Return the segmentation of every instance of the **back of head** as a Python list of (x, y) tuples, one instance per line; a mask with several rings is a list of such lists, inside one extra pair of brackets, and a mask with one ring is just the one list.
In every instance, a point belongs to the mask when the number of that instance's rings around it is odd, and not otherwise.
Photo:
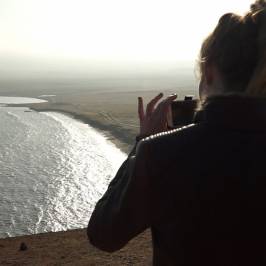
[(247, 93), (253, 95), (265, 95), (266, 97), (266, 1), (260, 1), (262, 0), (255, 2), (255, 4), (251, 6), (251, 11), (252, 9), (254, 19), (258, 25), (259, 30), (258, 33), (257, 39), (258, 47), (257, 46), (258, 52), (258, 61), (256, 67), (246, 90)]
[(226, 14), (221, 17), (215, 29), (206, 39), (203, 43), (200, 53), (200, 69), (203, 74), (207, 66), (215, 65), (223, 77), (224, 86), (226, 89), (225, 93), (243, 93), (256, 96), (266, 96), (266, 0), (258, 0), (251, 6), (251, 10), (244, 16), (239, 16), (235, 14), (231, 13)]

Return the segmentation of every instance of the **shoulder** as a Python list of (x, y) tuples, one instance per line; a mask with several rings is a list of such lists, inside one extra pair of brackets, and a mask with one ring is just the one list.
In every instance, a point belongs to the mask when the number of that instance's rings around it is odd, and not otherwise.
[(204, 143), (206, 144), (207, 140), (206, 128), (202, 125), (198, 124), (192, 124), (187, 126), (164, 132), (150, 136), (142, 140), (138, 143), (136, 151), (136, 155), (137, 159), (144, 160), (147, 165), (152, 165), (154, 168), (154, 165), (165, 165), (170, 163), (174, 161), (180, 160), (184, 161), (189, 160), (196, 155), (198, 151), (203, 149)]
[(152, 135), (148, 137), (147, 137), (140, 141), (140, 147), (145, 146), (152, 146), (182, 142), (186, 139), (191, 139), (196, 138), (200, 135), (205, 131), (205, 127), (203, 125), (197, 124), (190, 124), (190, 125), (171, 130)]
[(149, 161), (160, 161), (171, 160), (174, 158), (178, 158), (179, 156), (183, 158), (191, 156), (191, 152), (199, 148), (201, 149), (203, 147), (200, 147), (201, 143), (207, 143), (203, 141), (207, 136), (206, 131), (206, 127), (200, 124), (191, 124), (191, 125), (160, 133), (145, 138), (138, 143), (136, 155), (140, 156), (145, 159)]

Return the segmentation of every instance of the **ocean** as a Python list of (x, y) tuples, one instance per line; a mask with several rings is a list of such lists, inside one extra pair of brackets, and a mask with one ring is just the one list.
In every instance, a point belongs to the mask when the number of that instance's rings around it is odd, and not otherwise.
[(121, 164), (126, 159), (126, 155), (115, 146), (102, 134), (90, 126), (63, 114), (52, 112), (39, 113), (23, 107), (9, 107), (2, 105), (0, 110), (0, 238), (23, 235), (80, 228), (86, 227), (95, 204), (102, 195)]

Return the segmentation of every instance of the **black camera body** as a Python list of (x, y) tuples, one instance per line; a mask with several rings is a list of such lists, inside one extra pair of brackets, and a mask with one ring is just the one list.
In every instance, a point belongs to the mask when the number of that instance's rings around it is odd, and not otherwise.
[(193, 123), (193, 119), (198, 105), (198, 100), (193, 99), (193, 95), (187, 95), (189, 96), (185, 96), (184, 100), (181, 100), (172, 102), (170, 111), (168, 117), (167, 121), (169, 129), (170, 128), (175, 128), (185, 126), (190, 124)]

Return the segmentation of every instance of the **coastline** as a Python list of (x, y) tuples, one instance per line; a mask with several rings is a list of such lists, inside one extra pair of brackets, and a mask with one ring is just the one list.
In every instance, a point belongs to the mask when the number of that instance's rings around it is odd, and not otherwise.
[[(52, 232), (30, 235), (11, 237), (0, 239), (0, 265), (97, 265), (151, 265), (152, 257), (152, 247), (150, 231), (146, 231), (132, 240), (122, 249), (116, 252), (110, 254), (99, 250), (91, 245), (87, 238), (86, 229), (78, 229), (61, 232)], [(15, 104), (17, 105), (8, 104), (9, 107), (25, 107), (29, 108), (33, 111), (40, 112), (58, 112), (89, 125), (101, 133), (119, 149), (125, 153), (129, 152), (135, 140), (135, 135), (134, 130), (126, 125), (122, 124), (115, 125), (115, 121), (108, 121), (102, 115), (95, 112), (85, 112), (88, 110), (79, 110), (74, 106), (55, 104), (48, 102), (47, 103), (29, 104)], [(25, 243), (28, 249), (24, 251), (19, 251), (21, 243)]]
[[(104, 90), (96, 90), (86, 91), (77, 89), (77, 91), (54, 91), (52, 96), (44, 97), (44, 91), (40, 91), (38, 94), (31, 92), (29, 96), (39, 98), (37, 95), (42, 94), (40, 100), (45, 100), (48, 102), (42, 103), (38, 103), (15, 105), (9, 104), (9, 106), (20, 106), (27, 107), (35, 111), (42, 112), (59, 112), (71, 116), (72, 118), (80, 120), (100, 131), (121, 150), (127, 154), (130, 152), (135, 142), (135, 138), (139, 132), (139, 121), (137, 111), (137, 97), (142, 96), (145, 104), (160, 92), (163, 91), (158, 89), (124, 91), (118, 90), (112, 90), (108, 91)], [(179, 98), (181, 99), (188, 94), (195, 94), (193, 89), (171, 89), (167, 90), (163, 90), (165, 96), (174, 93), (179, 92)]]
[(119, 149), (123, 152), (127, 154), (133, 146), (135, 138), (132, 136), (133, 141), (128, 137), (119, 131), (119, 127), (115, 128), (109, 128), (104, 124), (96, 120), (94, 120), (87, 116), (83, 114), (78, 114), (74, 112), (53, 108), (55, 109), (41, 109), (34, 107), (30, 107), (31, 110), (38, 112), (53, 112), (60, 113), (64, 115), (68, 116), (73, 119), (81, 121), (83, 123), (88, 125), (92, 127), (101, 133)]
[[(27, 107), (34, 111), (41, 112), (56, 112), (61, 113), (89, 125), (97, 130), (101, 133), (119, 149), (125, 153), (128, 154), (134, 145), (135, 141), (135, 138), (138, 133), (138, 127), (131, 127), (122, 123), (116, 123), (116, 121), (109, 121), (104, 117), (103, 113), (90, 112), (86, 112), (86, 110), (79, 110), (75, 106), (67, 105), (62, 104), (62, 105), (55, 104), (47, 102), (49, 103), (31, 104), (22, 104)], [(139, 123), (136, 119), (135, 124)]]
[[(53, 232), (34, 235), (22, 236), (0, 239), (0, 265), (104, 265), (151, 265), (152, 257), (152, 244), (150, 231), (148, 230), (130, 241), (124, 248), (111, 254), (101, 251), (90, 245), (87, 237), (85, 229), (62, 232)], [(58, 93), (57, 96), (42, 98), (48, 101), (44, 103), (24, 104), (14, 105), (10, 104), (7, 106), (14, 107), (26, 107), (37, 112), (59, 112), (90, 125), (101, 133), (118, 148), (122, 151), (128, 154), (134, 145), (136, 136), (139, 130), (139, 122), (137, 112), (137, 97), (141, 95), (146, 103), (156, 95), (159, 91), (151, 90), (152, 91), (110, 92), (86, 92), (82, 91), (76, 92)], [(25, 251), (19, 251), (20, 242), (24, 242), (29, 248)], [(175, 91), (171, 91), (164, 94), (170, 94)], [(37, 95), (31, 94), (33, 97), (38, 98)]]
[[(79, 88), (79, 84), (75, 84), (72, 89), (58, 87), (46, 88), (46, 87), (38, 89), (25, 87), (24, 91), (6, 92), (2, 95), (11, 96), (23, 96), (38, 98), (45, 99), (47, 103), (23, 104), (17, 105), (7, 104), (11, 107), (26, 107), (38, 112), (59, 112), (90, 125), (101, 133), (117, 147), (125, 153), (129, 153), (135, 142), (135, 137), (138, 133), (139, 129), (139, 124), (137, 112), (137, 100), (138, 96), (142, 96), (145, 104), (162, 90), (166, 96), (179, 91), (179, 98), (183, 98), (186, 94), (195, 94), (193, 89), (181, 89), (174, 87), (172, 89), (164, 90), (158, 87), (157, 81), (154, 85), (148, 84), (149, 89), (129, 90), (124, 89), (125, 84), (121, 87), (110, 90), (104, 89), (100, 87), (90, 90)], [(120, 265), (151, 265), (152, 257), (152, 244), (150, 231), (148, 230), (130, 241), (124, 248), (111, 254), (101, 251), (90, 245), (84, 228), (62, 232), (50, 232), (41, 234), (22, 236), (0, 239), (0, 265), (101, 265), (111, 265), (115, 266)], [(28, 248), (26, 251), (19, 251), (20, 243), (24, 241)], [(52, 96), (48, 97), (50, 93)]]

